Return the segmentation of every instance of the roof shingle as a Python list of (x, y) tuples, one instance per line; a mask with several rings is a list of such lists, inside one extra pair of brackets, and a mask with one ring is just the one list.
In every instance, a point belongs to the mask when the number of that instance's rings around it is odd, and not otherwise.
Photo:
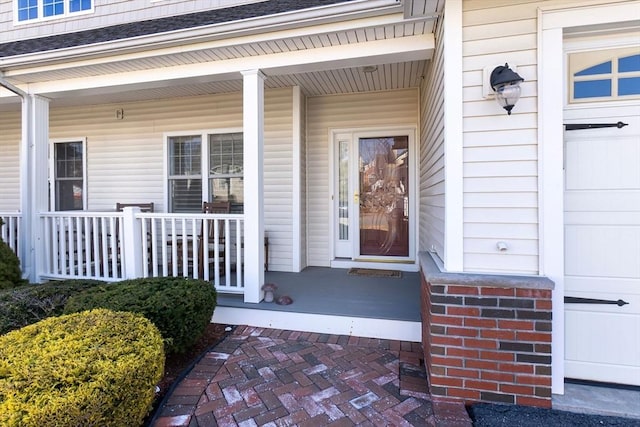
[(253, 3), (226, 8), (217, 9), (136, 22), (122, 24), (70, 33), (16, 41), (0, 44), (0, 57), (7, 57), (31, 53), (50, 51), (66, 48), (119, 40), (135, 37), (162, 33), (184, 29), (195, 28), (208, 25), (238, 21), (251, 18), (261, 17), (339, 3), (347, 2), (352, 0), (271, 0), (263, 2)]

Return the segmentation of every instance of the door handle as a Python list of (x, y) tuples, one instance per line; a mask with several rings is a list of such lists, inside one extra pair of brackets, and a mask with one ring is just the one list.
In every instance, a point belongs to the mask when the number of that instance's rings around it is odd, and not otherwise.
[(359, 200), (359, 194), (358, 192), (354, 192), (354, 202), (358, 202)]

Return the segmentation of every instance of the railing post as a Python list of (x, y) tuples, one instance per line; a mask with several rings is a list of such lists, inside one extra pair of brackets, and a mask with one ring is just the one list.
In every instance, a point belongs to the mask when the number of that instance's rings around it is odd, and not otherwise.
[(135, 218), (135, 214), (141, 212), (140, 207), (125, 207), (123, 210), (123, 231), (119, 237), (121, 241), (121, 251), (122, 249), (121, 259), (124, 269), (123, 274), (125, 278), (129, 279), (142, 277), (143, 273), (142, 239), (141, 226), (141, 222)]

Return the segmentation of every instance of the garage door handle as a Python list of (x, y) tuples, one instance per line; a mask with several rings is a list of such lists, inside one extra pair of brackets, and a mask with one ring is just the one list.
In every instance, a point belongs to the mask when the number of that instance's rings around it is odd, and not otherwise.
[(609, 300), (597, 299), (574, 297), (564, 297), (564, 304), (602, 304), (617, 305), (621, 307), (625, 305), (630, 304), (622, 299), (614, 300)]
[(581, 124), (564, 124), (565, 130), (569, 131), (574, 130), (590, 129), (603, 128), (615, 127), (619, 129), (629, 125), (620, 121), (616, 123), (603, 123)]

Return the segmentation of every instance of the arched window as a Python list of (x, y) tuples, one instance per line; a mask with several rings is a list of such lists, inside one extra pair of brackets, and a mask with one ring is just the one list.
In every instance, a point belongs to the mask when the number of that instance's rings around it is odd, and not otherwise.
[(570, 55), (569, 60), (570, 75), (569, 98), (571, 103), (594, 101), (620, 100), (640, 98), (640, 54), (637, 49), (618, 49), (614, 50), (574, 53)]

